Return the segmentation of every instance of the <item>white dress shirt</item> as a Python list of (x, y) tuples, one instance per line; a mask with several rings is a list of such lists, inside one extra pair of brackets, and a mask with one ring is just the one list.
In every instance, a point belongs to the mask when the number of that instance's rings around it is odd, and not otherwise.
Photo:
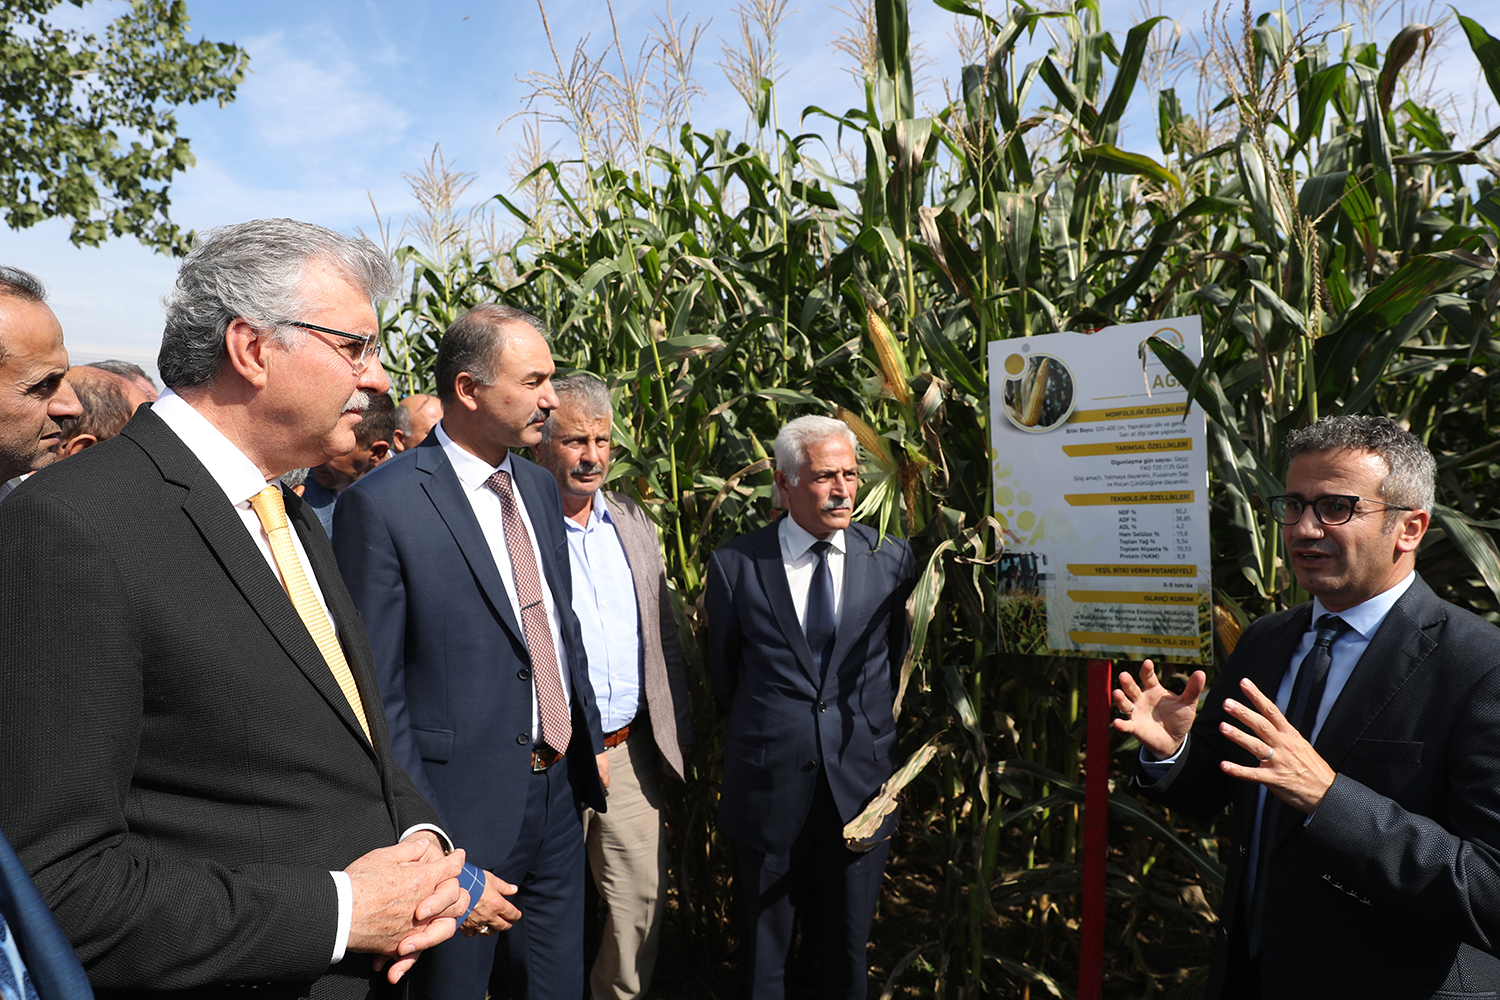
[[(267, 480), (254, 463), (200, 413), (167, 387), (152, 406), (152, 411), (178, 436), (210, 474), (234, 508), (284, 590), (285, 582), (276, 563), (269, 539), (250, 501), (268, 485), (277, 484), (275, 479)], [(341, 961), (345, 954), (352, 924), (353, 906), (352, 884), (346, 871), (329, 872), (335, 882), (338, 904), (338, 925), (331, 965)], [(298, 533), (292, 529), (291, 539), (303, 572), (324, 614), (337, 631), (337, 625), (329, 614), (324, 596)], [(432, 830), (448, 843), (447, 835), (438, 827), (428, 824), (418, 824), (403, 832), (401, 840), (420, 830)]]
[[(571, 710), (571, 689), (566, 651), (562, 643), (559, 615), (540, 555), (536, 532), (519, 487), (515, 482), (512, 459), (509, 452), (499, 466), (493, 466), (469, 452), (448, 436), (440, 422), (433, 429), (458, 478), (477, 519), (507, 593), (517, 624), (521, 623), (521, 608), (516, 591), (499, 496), (484, 484), (495, 471), (505, 471), (512, 476), (513, 494), (528, 535), (552, 638), (566, 704)], [(540, 742), (541, 730), (535, 683), (532, 687), (532, 743)]]
[[(798, 620), (805, 627), (805, 616), (808, 594), (818, 558), (811, 550), (818, 539), (795, 522), (791, 515), (787, 514), (779, 521), (778, 534), (782, 559)], [(844, 585), (846, 529), (839, 529), (824, 539), (831, 544), (827, 557), (833, 588), (835, 623), (840, 610)]]

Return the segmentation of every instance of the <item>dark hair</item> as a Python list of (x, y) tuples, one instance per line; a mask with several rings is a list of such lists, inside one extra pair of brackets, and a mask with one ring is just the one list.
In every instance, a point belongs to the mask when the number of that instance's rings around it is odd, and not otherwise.
[[(1381, 416), (1342, 415), (1322, 418), (1311, 426), (1296, 431), (1288, 436), (1285, 447), (1288, 464), (1300, 454), (1340, 451), (1363, 451), (1376, 454), (1385, 462), (1388, 472), (1378, 487), (1379, 500), (1396, 506), (1431, 511), (1435, 497), (1436, 460), (1418, 438), (1388, 418)], [(1386, 527), (1392, 525), (1401, 512), (1390, 509), (1386, 516)]]
[(302, 307), (302, 288), (307, 270), (314, 262), (332, 266), (367, 298), (381, 301), (396, 288), (397, 273), (391, 258), (366, 238), (352, 238), (313, 224), (287, 219), (268, 219), (210, 230), (201, 235), (179, 270), (174, 289), (166, 301), (166, 321), (157, 364), (163, 383), (177, 390), (209, 384), (220, 368), (225, 356), (224, 336), (231, 322), (240, 317), (286, 341), (306, 332), (277, 324), (296, 318)]
[(482, 384), (488, 385), (493, 383), (503, 349), (503, 339), (498, 335), (505, 325), (519, 322), (529, 325), (545, 340), (550, 340), (550, 332), (540, 319), (519, 309), (497, 304), (482, 304), (470, 310), (451, 324), (441, 339), (435, 365), (438, 398), (446, 407), (454, 400), (454, 382), (460, 373), (467, 372)]
[(121, 383), (123, 376), (97, 369), (93, 366), (75, 366), (68, 371), (67, 380), (79, 400), (81, 411), (77, 417), (60, 417), (55, 419), (61, 429), (61, 440), (65, 443), (80, 435), (89, 434), (101, 442), (119, 434), (133, 414), (126, 389)]
[(44, 302), (47, 296), (46, 288), (35, 276), (23, 270), (0, 264), (0, 296), (14, 297), (29, 301)]
[(357, 444), (360, 448), (368, 448), (377, 441), (391, 442), (396, 424), (395, 412), (397, 408), (390, 394), (380, 394), (371, 396), (371, 401), (355, 431)]

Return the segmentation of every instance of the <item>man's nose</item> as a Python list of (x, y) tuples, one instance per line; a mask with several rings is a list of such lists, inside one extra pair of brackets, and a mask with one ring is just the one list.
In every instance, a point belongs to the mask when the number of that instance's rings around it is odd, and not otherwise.
[(48, 416), (55, 419), (61, 417), (76, 417), (82, 414), (82, 407), (74, 390), (65, 377), (59, 384), (48, 403), (47, 412)]

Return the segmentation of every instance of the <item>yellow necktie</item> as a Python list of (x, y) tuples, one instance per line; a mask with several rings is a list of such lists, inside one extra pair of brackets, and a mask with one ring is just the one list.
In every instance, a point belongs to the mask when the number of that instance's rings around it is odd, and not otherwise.
[(275, 561), (281, 573), (286, 591), (296, 610), (324, 658), (332, 674), (349, 703), (367, 738), (373, 742), (360, 695), (330, 619), (324, 612), (304, 572), (293, 543), (280, 487), (268, 486), (251, 499), (251, 504), (268, 536)]

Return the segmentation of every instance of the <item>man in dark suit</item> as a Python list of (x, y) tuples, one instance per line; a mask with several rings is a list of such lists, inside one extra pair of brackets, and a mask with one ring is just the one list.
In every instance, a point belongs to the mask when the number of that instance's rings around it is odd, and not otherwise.
[(1143, 747), (1135, 785), (1170, 807), (1206, 817), (1232, 804), (1234, 842), (1208, 994), (1212, 997), (1494, 997), (1500, 986), (1500, 664), (1500, 630), (1437, 597), (1414, 572), (1415, 552), (1428, 526), (1434, 491), (1434, 459), (1415, 437), (1383, 417), (1342, 416), (1325, 419), (1288, 437), (1286, 495), (1268, 498), (1298, 582), (1314, 601), (1255, 621), (1240, 640), (1199, 714), (1195, 709), (1206, 678), (1195, 671), (1180, 696), (1165, 689), (1147, 660), (1139, 682), (1122, 673), (1116, 729), (1138, 736)]
[[(171, 391), (139, 410), (121, 434), (27, 481), (0, 506), (0, 615), (8, 632), (0, 653), (6, 724), (0, 728), (0, 822), (103, 995), (219, 996), (231, 986), (259, 986), (272, 997), (364, 997), (401, 977), (420, 951), (450, 936), (466, 898), (456, 882), (463, 852), (445, 857), (435, 815), (391, 755), (368, 645), (322, 532), (300, 502), (268, 484), (281, 474), (350, 447), (366, 394), (387, 388), (374, 346), (378, 324), (370, 301), (394, 288), (393, 265), (374, 245), (291, 220), (264, 220), (203, 234), (182, 267), (168, 308), (159, 368)], [(55, 615), (65, 605), (86, 614)]]
[(605, 912), (604, 926), (589, 982), (593, 1000), (630, 1000), (647, 992), (654, 969), (665, 909), (668, 873), (668, 851), (658, 775), (664, 764), (679, 781), (685, 779), (684, 758), (693, 741), (691, 713), (676, 621), (655, 525), (628, 497), (602, 489), (608, 474), (611, 445), (612, 407), (609, 392), (600, 379), (580, 372), (553, 382), (559, 405), (549, 416), (533, 455), (558, 483), (571, 559), (573, 607), (578, 617), (603, 730), (610, 782), (607, 813), (583, 810), (588, 865)]
[(39, 470), (55, 461), (62, 438), (59, 421), (78, 417), (82, 406), (65, 378), (69, 365), (61, 326), (45, 301), (45, 289), (31, 273), (0, 265), (0, 500), (8, 494), (8, 480)]
[(707, 661), (719, 706), (728, 717), (719, 819), (734, 842), (753, 997), (865, 998), (867, 989), (866, 946), (895, 819), (893, 812), (866, 851), (850, 850), (843, 836), (844, 825), (858, 816), (894, 770), (897, 746), (892, 706), (908, 635), (904, 603), (915, 579), (909, 545), (850, 521), (858, 483), (856, 439), (843, 422), (809, 415), (790, 422), (775, 439), (776, 484), (785, 497), (789, 516), (723, 546), (710, 560), (707, 582)]
[[(508, 450), (538, 443), (547, 413), (557, 405), (550, 380), (555, 367), (539, 320), (507, 307), (485, 304), (455, 321), (440, 341), (435, 373), (445, 416), (421, 446), (402, 452), (345, 491), (335, 511), (334, 541), (341, 571), (370, 631), (396, 756), (439, 811), (452, 834), (490, 874), (480, 902), (459, 937), (435, 951), (418, 975), (418, 991), (437, 1000), (482, 1000), (495, 965), (516, 997), (578, 999), (583, 989), (583, 837), (574, 799), (603, 810), (603, 738), (571, 597), (571, 581), (558, 490), (550, 474)], [(508, 960), (496, 962), (496, 930), (504, 932)], [(504, 898), (519, 887), (514, 906)]]

